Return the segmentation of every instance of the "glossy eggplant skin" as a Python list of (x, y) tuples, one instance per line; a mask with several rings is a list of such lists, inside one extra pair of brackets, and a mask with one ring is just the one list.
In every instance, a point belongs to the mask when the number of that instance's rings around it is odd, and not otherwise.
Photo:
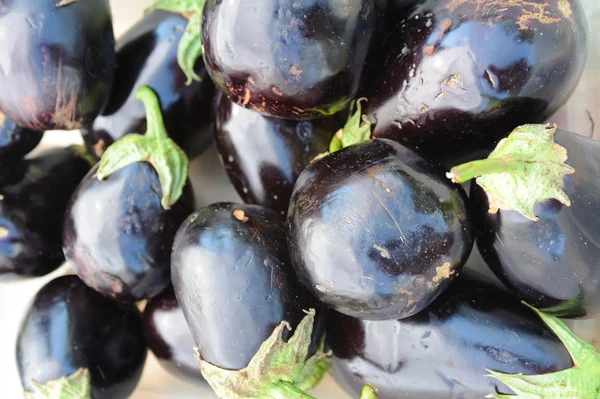
[(168, 288), (159, 295), (151, 299), (146, 306), (143, 315), (145, 332), (149, 347), (162, 365), (167, 371), (174, 375), (188, 379), (193, 379), (199, 381), (205, 381), (202, 375), (194, 353), (195, 344), (183, 312), (178, 303), (172, 288)]
[(555, 136), (555, 142), (567, 149), (568, 157), (567, 163), (575, 169), (575, 174), (565, 176), (563, 189), (572, 202), (571, 206), (565, 206), (553, 199), (535, 205), (533, 213), (539, 217), (539, 221), (534, 222), (514, 211), (500, 211), (496, 214), (488, 213), (489, 203), (487, 195), (479, 185), (472, 183), (471, 198), (472, 212), (475, 224), (478, 248), (486, 262), (503, 283), (525, 301), (539, 308), (558, 308), (561, 317), (596, 317), (600, 315), (600, 243), (597, 238), (600, 219), (600, 144), (581, 136), (559, 130)]
[(19, 332), (17, 343), (17, 363), (23, 388), (29, 391), (33, 391), (32, 380), (43, 383), (71, 375), (80, 368), (88, 368), (91, 374), (92, 399), (125, 399), (133, 392), (141, 376), (147, 355), (147, 349), (141, 314), (134, 304), (120, 304), (107, 299), (86, 286), (77, 276), (68, 275), (56, 278), (43, 287), (36, 295)]
[(267, 117), (238, 105), (222, 94), (217, 94), (216, 109), (215, 133), (217, 147), (223, 164), (231, 181), (244, 202), (264, 206), (285, 215), (289, 206), (289, 202), (295, 182), (302, 171), (316, 156), (327, 151), (332, 136), (344, 123), (336, 116), (310, 121), (300, 121)]
[(143, 104), (134, 97), (138, 87), (146, 85), (153, 89), (159, 98), (167, 131), (172, 139), (191, 157), (201, 153), (212, 143), (211, 110), (214, 88), (201, 59), (197, 62), (195, 70), (201, 78), (200, 82), (194, 81), (187, 87), (185, 76), (177, 62), (177, 47), (188, 21), (180, 15), (162, 11), (155, 11), (145, 16), (117, 41), (117, 68), (115, 74), (115, 83), (107, 106), (83, 137), (91, 153), (99, 157), (110, 144), (129, 133), (143, 133), (146, 128), (145, 110)]
[(311, 0), (300, 2), (289, 0), (256, 0), (251, 2), (208, 0), (205, 4), (202, 26), (202, 42), (204, 46), (204, 60), (210, 75), (217, 87), (233, 101), (240, 105), (269, 116), (305, 120), (330, 115), (343, 109), (356, 96), (371, 42), (375, 36), (380, 15), (380, 0)]
[(34, 131), (17, 126), (15, 122), (6, 117), (4, 114), (0, 113), (0, 165), (5, 165), (20, 160), (37, 146), (40, 142), (43, 136), (43, 132)]
[(452, 184), (445, 177), (440, 166), (423, 158), (408, 148), (389, 140), (381, 139), (366, 142), (345, 148), (309, 165), (297, 181), (292, 197), (288, 214), (288, 242), (293, 263), (300, 279), (318, 299), (339, 312), (362, 319), (378, 320), (409, 317), (425, 308), (447, 287), (464, 265), (471, 251), (474, 239), (466, 204), (466, 195), (460, 186)]
[(183, 310), (203, 359), (219, 367), (234, 370), (245, 368), (260, 346), (273, 332), (276, 326), (285, 320), (294, 328), (306, 314), (302, 310), (316, 309), (316, 315), (311, 352), (314, 353), (325, 327), (325, 311), (318, 303), (299, 283), (290, 261), (285, 240), (285, 224), (280, 215), (268, 209), (255, 205), (244, 205), (229, 203), (217, 203), (199, 210), (189, 217), (177, 233), (172, 256), (172, 281), (177, 299)]
[(363, 384), (368, 383), (378, 389), (379, 399), (445, 399), (450, 398), (479, 399), (497, 391), (507, 394), (512, 393), (507, 387), (487, 375), (486, 369), (507, 373), (542, 374), (559, 371), (573, 366), (570, 356), (565, 347), (531, 310), (527, 309), (517, 298), (487, 282), (477, 273), (464, 271), (434, 303), (421, 313), (403, 320), (374, 321), (360, 320), (332, 312), (328, 321), (327, 336), (328, 344), (333, 352), (332, 372), (336, 381), (353, 397), (359, 396)]
[(441, 160), (445, 157), (469, 154), (474, 158), (492, 149), (496, 143), (521, 124), (543, 122), (565, 103), (576, 86), (584, 67), (587, 53), (587, 22), (579, 0), (427, 0), (417, 6), (405, 21), (401, 22), (387, 38), (380, 64), (380, 74), (367, 95), (369, 99), (369, 117), (375, 124), (374, 137), (387, 138), (404, 143), (431, 157)]
[(161, 187), (157, 173), (149, 163), (138, 162), (119, 170), (101, 181), (96, 178), (97, 166), (91, 170), (74, 193), (66, 212), (63, 237), (63, 247), (66, 258), (71, 262), (76, 273), (89, 286), (104, 295), (120, 301), (136, 301), (156, 296), (168, 286), (170, 281), (170, 253), (177, 229), (194, 208), (193, 196), (188, 183), (182, 197), (167, 211), (161, 205)]
[(73, 151), (67, 148), (54, 148), (45, 151), (32, 158), (19, 161), (0, 168), (0, 275), (32, 277), (46, 275), (60, 266), (64, 260), (62, 249), (62, 221), (71, 195), (91, 167), (88, 162), (82, 159)]
[(4, 3), (0, 13), (0, 34), (4, 44), (0, 49), (0, 110), (19, 125), (37, 131), (60, 129), (74, 130), (87, 126), (100, 112), (107, 102), (113, 81), (115, 62), (114, 40), (109, 0), (79, 1), (58, 8), (55, 0), (13, 0)]

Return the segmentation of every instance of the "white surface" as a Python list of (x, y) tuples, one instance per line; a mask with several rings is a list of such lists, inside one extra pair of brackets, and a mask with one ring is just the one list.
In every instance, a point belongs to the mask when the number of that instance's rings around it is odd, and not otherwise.
[[(0, 381), (2, 389), (0, 397), (10, 399), (17, 399), (22, 397), (20, 384), (15, 364), (15, 342), (20, 322), (36, 292), (47, 282), (58, 275), (66, 271), (62, 268), (46, 277), (0, 284)], [(595, 137), (600, 139), (600, 83), (599, 79), (600, 59), (600, 4), (595, 0), (583, 0), (594, 19), (589, 23), (592, 33), (589, 65), (583, 80), (569, 105), (554, 118), (565, 129), (583, 133), (590, 129), (591, 123), (587, 115), (588, 110), (596, 121)], [(215, 397), (206, 386), (194, 385), (170, 376), (159, 366), (154, 357), (150, 354), (141, 382), (131, 399), (206, 399)], [(214, 150), (214, 149), (192, 162), (191, 172), (199, 206), (218, 201), (240, 201), (229, 184)], [(140, 17), (144, 8), (151, 4), (152, 0), (112, 0), (116, 36), (122, 33)], [(329, 377), (311, 394), (322, 399), (343, 399), (347, 397)], [(586, 339), (594, 343), (600, 338), (596, 333), (600, 328), (600, 320), (576, 322), (574, 329)], [(77, 141), (78, 137), (76, 133), (50, 132), (44, 139), (43, 145), (54, 145), (67, 141)]]

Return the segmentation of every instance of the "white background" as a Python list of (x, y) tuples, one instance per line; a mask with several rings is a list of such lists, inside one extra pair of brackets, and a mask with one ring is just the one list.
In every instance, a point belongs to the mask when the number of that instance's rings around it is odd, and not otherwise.
[[(18, 399), (22, 397), (19, 379), (15, 364), (15, 342), (20, 322), (37, 290), (52, 278), (65, 272), (66, 268), (62, 268), (46, 277), (8, 283), (0, 283), (0, 384), (1, 390), (0, 397), (10, 399)], [(564, 129), (576, 132), (589, 132), (591, 122), (586, 111), (590, 112), (596, 123), (595, 138), (600, 138), (600, 6), (597, 0), (583, 0), (590, 17), (590, 28), (592, 35), (590, 39), (590, 53), (587, 70), (571, 102), (553, 119)], [(215, 397), (206, 386), (189, 383), (170, 376), (159, 365), (150, 353), (139, 388), (133, 394), (132, 399), (161, 399), (166, 398), (189, 399), (206, 399)], [(191, 169), (198, 199), (198, 205), (205, 205), (218, 201), (239, 201), (238, 197), (230, 186), (214, 150), (210, 149), (206, 154), (192, 162)], [(152, 3), (152, 0), (112, 0), (115, 35), (119, 36), (141, 17), (143, 9)], [(600, 325), (600, 321), (593, 320), (575, 323), (575, 328), (578, 333), (595, 344), (600, 341)], [(335, 384), (331, 379), (327, 378), (312, 394), (323, 399), (342, 399), (347, 397)], [(51, 132), (46, 134), (43, 142), (45, 146), (77, 141), (78, 135), (72, 132)]]

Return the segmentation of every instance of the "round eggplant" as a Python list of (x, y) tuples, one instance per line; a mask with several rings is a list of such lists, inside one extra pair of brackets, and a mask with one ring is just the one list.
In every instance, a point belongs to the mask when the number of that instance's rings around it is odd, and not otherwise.
[(313, 333), (312, 352), (316, 349), (324, 328), (324, 313), (314, 298), (298, 284), (296, 275), (290, 262), (285, 239), (285, 225), (280, 215), (261, 206), (218, 203), (202, 209), (190, 216), (177, 233), (172, 256), (172, 279), (175, 293), (191, 329), (196, 344), (201, 350), (202, 359), (218, 367), (236, 371), (246, 367), (261, 345), (282, 321), (286, 321), (292, 326), (296, 326), (305, 315), (303, 310), (318, 309)]
[(316, 297), (335, 310), (354, 317), (376, 320), (407, 317), (419, 312), (431, 303), (448, 285), (465, 264), (473, 246), (473, 234), (465, 203), (466, 195), (460, 186), (450, 183), (445, 177), (440, 166), (426, 160), (400, 144), (384, 139), (369, 141), (342, 149), (309, 165), (298, 179), (291, 199), (288, 217), (288, 241), (293, 264), (301, 280)]
[(0, 35), (4, 44), (0, 48), (0, 110), (19, 125), (37, 131), (60, 129), (74, 130), (84, 127), (91, 123), (105, 105), (108, 99), (113, 80), (115, 65), (114, 40), (109, 0), (84, 1), (28, 0), (12, 0), (3, 4), (0, 14)]
[(585, 64), (587, 52), (587, 22), (579, 0), (427, 0), (418, 5), (405, 20), (401, 22), (387, 38), (379, 68), (381, 72), (368, 93), (370, 110), (369, 117), (375, 125), (373, 132), (374, 137), (387, 138), (404, 143), (436, 159), (466, 155), (473, 159), (489, 150), (515, 127), (527, 123), (542, 123), (565, 103), (577, 85)]
[(534, 208), (534, 214), (540, 219), (534, 222), (516, 211), (500, 210), (494, 214), (489, 213), (489, 199), (484, 190), (476, 183), (472, 184), (471, 199), (473, 219), (476, 227), (477, 243), (482, 256), (501, 281), (527, 303), (562, 317), (600, 317), (600, 243), (597, 238), (600, 221), (600, 183), (598, 179), (600, 172), (600, 144), (587, 138), (559, 130), (555, 136), (555, 142), (567, 149), (568, 157), (566, 164), (575, 169), (575, 173), (565, 176), (562, 189), (571, 201), (571, 205), (567, 206), (554, 199), (538, 202)]
[(15, 122), (6, 117), (4, 114), (0, 113), (0, 164), (12, 163), (21, 159), (35, 148), (40, 142), (43, 136), (43, 132), (34, 131), (17, 126)]
[(26, 391), (34, 391), (32, 381), (42, 384), (72, 375), (80, 368), (87, 368), (91, 375), (91, 399), (125, 399), (133, 392), (141, 376), (147, 354), (147, 349), (143, 331), (142, 317), (135, 305), (120, 304), (109, 300), (89, 288), (76, 276), (69, 275), (60, 277), (48, 283), (37, 294), (20, 329), (17, 342), (17, 363), (23, 387)]
[(380, 0), (327, 1), (323, 0), (293, 1), (256, 0), (251, 2), (207, 0), (205, 4), (202, 23), (202, 41), (204, 48), (204, 58), (208, 71), (218, 88), (237, 104), (270, 116), (307, 120), (333, 114), (345, 108), (357, 93), (371, 42), (375, 35), (380, 17)]
[(186, 85), (186, 77), (177, 62), (177, 50), (178, 44), (186, 28), (187, 20), (182, 15), (161, 11), (155, 11), (145, 16), (117, 41), (117, 67), (114, 80), (114, 88), (107, 106), (90, 129), (84, 132), (84, 139), (91, 152), (99, 158), (109, 145), (129, 133), (145, 131), (146, 123), (144, 106), (134, 96), (139, 87), (146, 85), (153, 89), (159, 98), (163, 112), (164, 123), (171, 138), (182, 147), (187, 154), (192, 157), (202, 152), (212, 143), (211, 110), (214, 88), (201, 59), (197, 61), (195, 70), (202, 81), (193, 81), (190, 85)]
[(148, 163), (138, 162), (120, 169), (103, 180), (96, 178), (98, 167), (93, 168), (83, 180), (73, 195), (65, 216), (63, 243), (65, 256), (72, 264), (75, 271), (86, 284), (102, 294), (120, 301), (136, 301), (153, 297), (165, 289), (170, 281), (170, 253), (177, 229), (194, 208), (193, 195), (189, 189), (168, 211), (161, 204), (162, 189), (155, 169)]
[(225, 96), (219, 93), (216, 103), (216, 141), (220, 156), (230, 179), (239, 194), (246, 203), (262, 205), (284, 215), (287, 211), (294, 184), (301, 172), (316, 156), (327, 151), (330, 139), (342, 125), (341, 118), (330, 117), (313, 121), (298, 121), (267, 117), (246, 109), (232, 102)]
[(178, 303), (173, 290), (169, 288), (156, 297), (151, 299), (144, 310), (144, 327), (149, 347), (165, 369), (174, 375), (204, 381), (197, 361), (194, 354), (194, 341), (182, 310)]
[(90, 164), (69, 148), (54, 148), (43, 152), (32, 158), (18, 161), (0, 169), (0, 275), (41, 276), (50, 273), (61, 265), (64, 260), (62, 249), (62, 222), (71, 195), (90, 168)]
[(374, 321), (359, 320), (340, 314), (331, 314), (328, 322), (327, 339), (333, 354), (332, 370), (335, 380), (350, 394), (357, 398), (364, 383), (369, 383), (378, 390), (379, 399), (416, 398), (438, 399), (447, 398), (478, 399), (497, 392), (511, 393), (506, 386), (487, 376), (491, 370), (507, 373), (546, 374), (573, 367), (569, 353), (564, 346), (533, 312), (522, 305), (518, 299), (481, 279), (475, 272), (464, 272), (434, 303), (421, 313), (403, 320)]

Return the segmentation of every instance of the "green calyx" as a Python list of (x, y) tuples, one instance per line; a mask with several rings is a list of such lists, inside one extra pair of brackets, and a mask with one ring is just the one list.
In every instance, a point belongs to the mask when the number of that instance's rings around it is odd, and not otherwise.
[(157, 0), (151, 7), (146, 10), (146, 14), (157, 9), (180, 14), (187, 18), (189, 22), (178, 45), (178, 51), (177, 56), (179, 65), (186, 77), (186, 85), (190, 85), (194, 81), (201, 81), (200, 76), (195, 72), (194, 67), (197, 60), (202, 56), (203, 48), (201, 41), (201, 26), (202, 12), (205, 0)]
[(40, 384), (36, 382), (33, 382), (35, 392), (26, 392), (24, 396), (28, 399), (91, 399), (91, 378), (88, 370), (83, 368), (78, 370), (70, 376), (61, 378), (57, 380), (47, 382), (46, 384)]
[(511, 395), (494, 393), (487, 396), (487, 398), (503, 399), (592, 399), (600, 399), (600, 353), (596, 352), (594, 347), (577, 336), (559, 319), (527, 305), (535, 312), (563, 343), (570, 354), (574, 364), (572, 368), (553, 373), (538, 375), (508, 374), (487, 370), (491, 374), (487, 375), (494, 378), (503, 383), (513, 391), (516, 395)]
[(92, 156), (84, 145), (72, 145), (68, 147), (80, 158), (84, 160), (93, 167), (96, 163), (96, 159)]
[(479, 160), (463, 164), (452, 168), (447, 177), (456, 183), (463, 183), (475, 177), (477, 183), (486, 191), (490, 204), (490, 213), (496, 213), (499, 209), (508, 210), (514, 210), (534, 221), (538, 220), (533, 211), (535, 203), (554, 198), (569, 207), (571, 202), (562, 188), (564, 183), (564, 176), (575, 172), (574, 168), (564, 163), (567, 159), (567, 150), (554, 142), (554, 136), (557, 130), (556, 125), (537, 125), (525, 125), (518, 127), (506, 138), (500, 141), (496, 148), (487, 159)]
[(146, 111), (147, 131), (145, 135), (133, 133), (126, 135), (107, 148), (102, 156), (97, 173), (97, 178), (101, 180), (105, 179), (113, 173), (129, 165), (139, 162), (148, 162), (153, 166), (158, 175), (162, 193), (161, 202), (164, 209), (169, 209), (181, 196), (185, 185), (187, 181), (189, 161), (185, 153), (167, 134), (162, 117), (159, 102), (155, 93), (148, 86), (142, 86), (136, 92), (136, 98), (145, 104)]
[(370, 385), (368, 384), (363, 387), (360, 399), (377, 399), (377, 393), (375, 389)]
[[(315, 160), (319, 159), (339, 150), (362, 142), (367, 141), (371, 138), (371, 123), (366, 116), (362, 112), (361, 102), (366, 100), (366, 98), (362, 98), (355, 101), (353, 101), (350, 106), (350, 114), (346, 123), (342, 129), (338, 130), (331, 140), (329, 147), (329, 151), (318, 155)], [(356, 112), (354, 109), (356, 105)]]

